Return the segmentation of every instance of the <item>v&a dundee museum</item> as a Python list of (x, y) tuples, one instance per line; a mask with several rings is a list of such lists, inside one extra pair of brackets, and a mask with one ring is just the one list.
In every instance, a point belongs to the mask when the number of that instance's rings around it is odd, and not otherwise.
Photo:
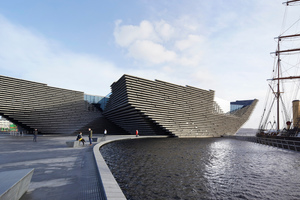
[(37, 128), (41, 134), (75, 134), (81, 131), (85, 132), (90, 126), (94, 131), (94, 133), (103, 133), (104, 129), (107, 129), (109, 134), (134, 134), (137, 129), (140, 135), (166, 135), (182, 137), (204, 137), (208, 136), (215, 137), (235, 134), (238, 130), (248, 119), (257, 103), (257, 99), (231, 102), (231, 111), (224, 114), (220, 107), (214, 100), (214, 91), (201, 89), (189, 86), (182, 86), (158, 80), (153, 81), (129, 75), (124, 75), (117, 81), (111, 84), (111, 96), (103, 97), (84, 94), (83, 92), (48, 86), (44, 84), (0, 75), (0, 115), (18, 126), (19, 130), (30, 131)]

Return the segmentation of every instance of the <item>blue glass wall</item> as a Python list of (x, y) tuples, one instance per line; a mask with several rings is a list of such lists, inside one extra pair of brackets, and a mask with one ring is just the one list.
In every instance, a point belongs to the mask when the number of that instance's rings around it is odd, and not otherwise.
[(105, 96), (100, 96), (92, 95), (84, 94), (84, 100), (92, 104), (99, 104), (99, 105), (102, 110), (104, 110), (111, 94), (111, 93)]
[(242, 101), (230, 102), (230, 112), (232, 112), (236, 110), (238, 110), (246, 106), (251, 105), (254, 100), (244, 100)]

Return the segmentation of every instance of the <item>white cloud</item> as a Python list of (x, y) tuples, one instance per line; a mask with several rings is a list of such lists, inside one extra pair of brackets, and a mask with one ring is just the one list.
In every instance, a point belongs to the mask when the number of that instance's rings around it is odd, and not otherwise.
[(141, 22), (139, 26), (135, 26), (131, 25), (119, 26), (122, 22), (121, 20), (117, 20), (115, 24), (116, 24), (115, 30), (114, 33), (115, 39), (118, 45), (122, 47), (128, 47), (133, 44), (136, 40), (151, 40), (155, 41), (159, 40), (155, 31), (154, 28), (153, 24), (148, 21), (145, 20)]
[(34, 32), (19, 25), (13, 24), (0, 15), (0, 66), (1, 74), (11, 76), (12, 73), (14, 78), (20, 78), (45, 83), (51, 86), (53, 86), (82, 91), (92, 94), (105, 95), (110, 92), (110, 84), (122, 75), (122, 70), (118, 69), (112, 62), (106, 61), (96, 56), (73, 52), (65, 49), (58, 42), (44, 37)]
[(142, 60), (146, 62), (151, 63), (158, 64), (170, 61), (172, 61), (177, 58), (176, 57), (176, 53), (165, 49), (164, 46), (161, 45), (148, 40), (138, 40), (131, 45), (128, 50), (129, 51), (128, 55), (138, 60)]
[(168, 41), (169, 40), (173, 37), (175, 33), (175, 29), (169, 24), (163, 20), (160, 21), (155, 23), (155, 30), (158, 34), (164, 41)]
[[(177, 28), (178, 26), (178, 30), (180, 34), (188, 34), (196, 32), (197, 30), (201, 30), (201, 28), (204, 28), (201, 23), (202, 21), (199, 17), (192, 14), (183, 14), (185, 15), (178, 16), (178, 18), (174, 20), (174, 23)], [(199, 14), (198, 12), (197, 14)]]
[(114, 31), (115, 40), (117, 44), (127, 50), (127, 55), (143, 63), (143, 65), (160, 64), (167, 62), (174, 62), (177, 56), (175, 52), (167, 49), (164, 45), (166, 40), (167, 41), (173, 36), (174, 30), (169, 24), (162, 20), (161, 21), (152, 23), (146, 20), (141, 21), (140, 26), (126, 25), (121, 25), (122, 21), (118, 20)]
[(188, 35), (183, 39), (175, 41), (175, 45), (174, 43), (175, 48), (179, 51), (181, 56), (180, 57), (178, 61), (179, 64), (183, 66), (188, 67), (193, 67), (193, 69), (196, 70), (194, 67), (199, 67), (203, 58), (203, 53), (207, 47), (206, 46), (204, 37), (200, 35), (195, 35), (192, 34)]
[(179, 40), (175, 42), (175, 47), (182, 51), (198, 45), (202, 43), (204, 39), (201, 36), (197, 35), (188, 35), (186, 39)]
[[(156, 22), (150, 22), (145, 20), (140, 23), (139, 26), (127, 25), (122, 25), (120, 20), (116, 22), (115, 31), (114, 32), (115, 40), (118, 45), (126, 50), (128, 56), (139, 62), (144, 66), (150, 66), (150, 65), (160, 68), (159, 64), (167, 63), (169, 64), (173, 64), (173, 67), (193, 67), (199, 65), (202, 52), (203, 45), (205, 38), (200, 35), (181, 33), (179, 33), (182, 27), (175, 27), (163, 20)], [(188, 24), (184, 24), (185, 27)]]

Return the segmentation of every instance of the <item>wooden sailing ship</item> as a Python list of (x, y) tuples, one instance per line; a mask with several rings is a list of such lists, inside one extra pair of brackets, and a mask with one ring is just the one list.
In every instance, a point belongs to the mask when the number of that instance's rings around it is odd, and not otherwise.
[[(257, 134), (258, 137), (300, 137), (300, 70), (300, 17), (298, 16), (291, 25), (286, 28), (279, 36), (275, 38), (277, 41), (277, 47), (276, 51), (270, 54), (275, 55), (275, 58), (272, 77), (269, 81), (269, 91), (266, 99), (265, 108), (260, 123)], [(292, 0), (282, 3), (286, 6), (296, 8), (292, 6), (300, 5), (300, 0)], [(288, 7), (285, 12), (285, 17), (287, 17)], [(285, 19), (283, 23), (286, 23)]]

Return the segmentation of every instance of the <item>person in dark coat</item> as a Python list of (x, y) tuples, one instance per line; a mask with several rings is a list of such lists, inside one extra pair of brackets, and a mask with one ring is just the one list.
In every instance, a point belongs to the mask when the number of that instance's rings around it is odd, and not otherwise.
[(92, 144), (92, 136), (93, 132), (91, 128), (89, 128), (89, 137), (90, 147)]
[(33, 140), (34, 142), (38, 142), (37, 141), (38, 130), (36, 129), (34, 131), (34, 135)]

